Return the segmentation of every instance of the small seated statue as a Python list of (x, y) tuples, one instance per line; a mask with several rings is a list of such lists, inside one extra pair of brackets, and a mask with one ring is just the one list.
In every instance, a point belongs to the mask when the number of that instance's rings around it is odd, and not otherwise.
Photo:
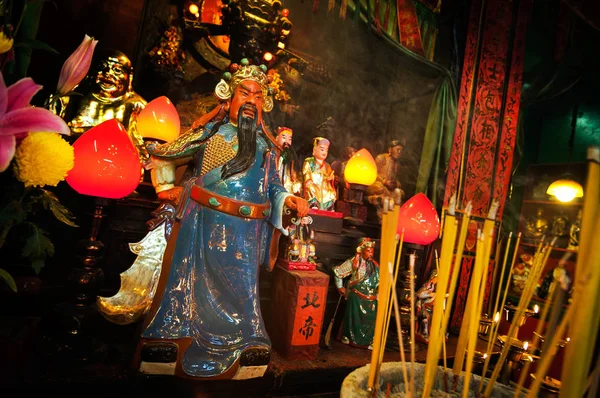
[(525, 225), (525, 229), (524, 233), (525, 237), (535, 239), (539, 239), (543, 237), (547, 232), (550, 226), (548, 221), (543, 215), (543, 209), (539, 207), (536, 211), (536, 215), (527, 219)]
[(117, 119), (127, 130), (142, 159), (148, 159), (148, 154), (143, 139), (137, 131), (136, 122), (139, 114), (148, 103), (132, 89), (133, 71), (131, 62), (125, 54), (117, 50), (106, 50), (97, 54), (87, 77), (90, 86), (88, 91), (81, 96), (63, 96), (51, 107), (51, 111), (62, 117), (76, 136), (107, 120)]
[(333, 211), (337, 195), (334, 184), (335, 176), (333, 170), (326, 161), (330, 144), (328, 139), (321, 137), (316, 137), (313, 141), (313, 156), (305, 159), (302, 170), (304, 182), (304, 197), (308, 202), (310, 208), (321, 210)]
[(401, 203), (402, 198), (404, 193), (401, 188), (401, 183), (398, 178), (399, 170), (399, 161), (404, 149), (405, 143), (399, 140), (392, 140), (388, 146), (388, 152), (380, 154), (375, 159), (377, 167), (377, 180), (370, 186), (366, 189), (367, 200), (377, 208), (377, 214), (380, 220), (382, 216), (383, 202), (385, 198), (392, 198), (395, 203)]
[(515, 265), (512, 277), (512, 281), (511, 290), (515, 293), (521, 294), (525, 287), (527, 280), (529, 276), (530, 270), (533, 265), (533, 257), (529, 254), (524, 253), (520, 255), (520, 262), (516, 265)]
[(314, 232), (310, 226), (314, 220), (309, 216), (305, 216), (298, 219), (292, 219), (292, 227), (289, 235), (290, 241), (287, 248), (286, 259), (291, 262), (309, 263), (314, 264), (316, 261), (315, 247), (313, 243), (314, 237)]
[[(362, 238), (356, 250), (356, 255), (350, 258), (340, 265), (334, 267), (335, 284), (340, 294), (347, 299), (347, 303), (342, 328), (341, 339), (342, 343), (351, 345), (356, 347), (372, 349), (377, 309), (377, 295), (379, 283), (379, 264), (373, 259), (375, 242), (367, 238)], [(345, 288), (343, 281), (346, 277), (348, 280)]]
[(581, 228), (581, 224), (582, 210), (579, 210), (578, 213), (577, 218), (571, 225), (569, 231), (569, 241), (567, 249), (570, 250), (574, 250), (574, 251), (578, 250), (579, 244), (579, 239)]
[(416, 333), (419, 339), (425, 342), (429, 342), (429, 327), (431, 323), (431, 319), (435, 303), (438, 274), (437, 270), (433, 270), (430, 277), (416, 293), (415, 296), (416, 297), (415, 310), (417, 317)]

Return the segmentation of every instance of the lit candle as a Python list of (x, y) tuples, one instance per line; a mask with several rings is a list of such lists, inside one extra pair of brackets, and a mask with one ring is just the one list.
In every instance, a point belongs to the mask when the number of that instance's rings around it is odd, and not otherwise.
[(537, 314), (539, 311), (539, 307), (536, 303), (534, 306), (533, 312)]
[(523, 350), (526, 351), (527, 351), (529, 346), (529, 342), (527, 341), (526, 340), (523, 344)]

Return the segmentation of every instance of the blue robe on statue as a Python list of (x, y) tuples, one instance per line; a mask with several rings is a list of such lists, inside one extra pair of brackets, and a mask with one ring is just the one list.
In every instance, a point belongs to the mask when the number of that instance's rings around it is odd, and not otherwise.
[[(215, 162), (215, 157), (223, 156), (223, 145), (235, 155), (237, 151), (237, 127), (227, 122), (194, 154), (193, 176), (197, 177), (195, 184), (219, 196), (255, 204), (270, 203), (266, 218), (254, 219), (229, 214), (201, 204), (190, 197), (182, 197), (183, 210), (176, 241), (168, 278), (157, 310), (148, 314), (151, 319), (141, 336), (146, 340), (158, 340), (191, 339), (191, 344), (182, 355), (181, 366), (186, 374), (193, 377), (214, 377), (226, 372), (240, 357), (244, 349), (256, 347), (270, 349), (271, 344), (262, 319), (258, 294), (258, 277), (260, 264), (269, 264), (269, 247), (273, 227), (280, 228), (284, 200), (289, 194), (282, 185), (276, 170), (276, 155), (270, 148), (263, 133), (258, 131), (254, 163), (245, 171), (221, 180), (222, 164), (210, 170), (211, 166), (202, 162)], [(211, 129), (210, 123), (206, 126), (205, 137)]]

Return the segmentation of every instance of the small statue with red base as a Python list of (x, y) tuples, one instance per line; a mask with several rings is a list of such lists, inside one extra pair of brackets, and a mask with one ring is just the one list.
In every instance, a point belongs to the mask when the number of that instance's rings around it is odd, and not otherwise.
[(283, 268), (291, 270), (316, 270), (316, 256), (315, 245), (313, 244), (314, 238), (314, 232), (311, 227), (313, 220), (310, 216), (306, 216), (299, 218), (292, 218), (292, 226), (288, 228), (289, 232), (289, 242), (285, 251), (285, 258), (278, 261)]

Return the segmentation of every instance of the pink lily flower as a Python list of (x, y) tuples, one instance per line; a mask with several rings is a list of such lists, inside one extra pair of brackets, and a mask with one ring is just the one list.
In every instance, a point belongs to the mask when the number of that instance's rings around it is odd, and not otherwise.
[(30, 131), (56, 132), (62, 134), (69, 135), (70, 131), (64, 120), (47, 109), (29, 106), (33, 96), (43, 87), (34, 83), (31, 78), (24, 78), (7, 88), (1, 72), (0, 75), (0, 172), (6, 171), (15, 153), (17, 139), (21, 139)]
[(78, 47), (69, 57), (65, 62), (61, 70), (57, 87), (57, 92), (60, 97), (72, 91), (83, 79), (87, 74), (91, 64), (93, 53), (98, 41), (87, 35), (85, 35), (84, 39)]

